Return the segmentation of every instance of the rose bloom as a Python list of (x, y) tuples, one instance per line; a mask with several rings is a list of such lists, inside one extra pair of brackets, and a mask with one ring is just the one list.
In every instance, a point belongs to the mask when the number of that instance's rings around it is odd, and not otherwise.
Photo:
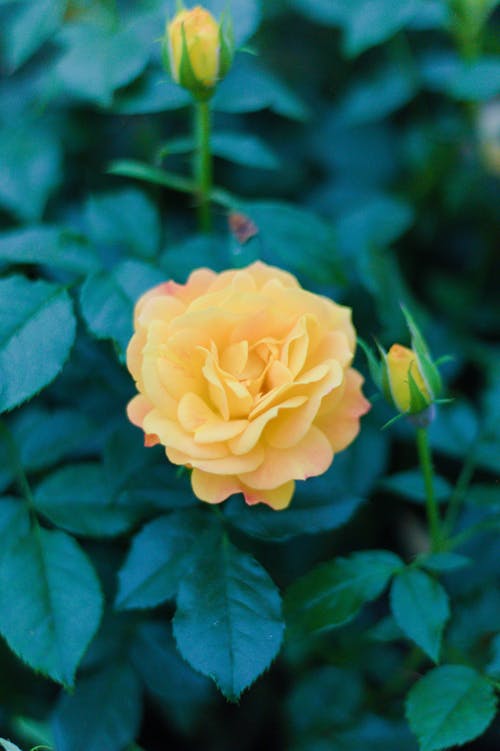
[(371, 406), (361, 393), (362, 376), (350, 367), (356, 347), (350, 309), (302, 289), (294, 275), (257, 261), (244, 269), (217, 273), (205, 268), (194, 271), (184, 285), (169, 281), (150, 290), (139, 299), (135, 309), (135, 331), (127, 351), (127, 364), (140, 392), (128, 403), (128, 419), (145, 431), (145, 445), (164, 444), (170, 462), (192, 468), (191, 481), (194, 494), (203, 501), (216, 504), (239, 492), (248, 504), (264, 503), (277, 510), (288, 507), (296, 482), (326, 472), (336, 453), (350, 444), (359, 432), (359, 419)]

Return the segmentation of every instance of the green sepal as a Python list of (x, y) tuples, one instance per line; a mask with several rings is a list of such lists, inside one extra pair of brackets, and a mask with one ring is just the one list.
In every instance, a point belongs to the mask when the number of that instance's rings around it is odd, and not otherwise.
[(395, 423), (404, 418), (406, 415), (402, 413), (400, 413), (395, 416), (387, 421), (381, 428), (381, 430), (385, 430), (391, 426)]
[(439, 366), (450, 362), (454, 362), (456, 358), (452, 355), (447, 354), (449, 355), (444, 355), (440, 357), (436, 360), (434, 362), (435, 366)]
[(371, 348), (358, 336), (357, 341), (366, 357), (371, 378), (380, 391), (382, 388), (382, 365), (377, 360)]
[(228, 72), (233, 62), (235, 46), (232, 19), (224, 13), (221, 18), (219, 26), (219, 61), (218, 80), (222, 80)]
[(165, 70), (173, 77), (170, 56), (169, 41), (167, 33), (160, 39), (161, 49), (161, 53), (162, 63)]
[(405, 317), (411, 336), (411, 340), (412, 348), (416, 355), (421, 373), (430, 393), (433, 398), (437, 397), (442, 391), (442, 380), (438, 370), (432, 359), (431, 355), (424, 339), (415, 321), (407, 309), (402, 305), (402, 311)]
[(381, 383), (380, 388), (387, 402), (396, 409), (399, 409), (393, 397), (390, 382), (389, 372), (387, 362), (387, 353), (377, 340), (376, 343), (381, 359), (380, 367)]
[(411, 372), (411, 366), (408, 372), (408, 381), (410, 396), (410, 409), (408, 410), (408, 414), (416, 414), (427, 409), (432, 402), (432, 399), (429, 400), (421, 391), (418, 386)]

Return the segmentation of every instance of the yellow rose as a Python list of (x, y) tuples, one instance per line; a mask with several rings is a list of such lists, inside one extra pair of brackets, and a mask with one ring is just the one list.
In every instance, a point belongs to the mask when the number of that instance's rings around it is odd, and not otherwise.
[(432, 401), (428, 387), (421, 372), (417, 357), (414, 351), (399, 344), (393, 344), (389, 350), (386, 357), (389, 387), (393, 402), (399, 411), (406, 413), (423, 409), (421, 404), (413, 411), (410, 386), (410, 374), (421, 397), (423, 406), (428, 406)]
[(163, 48), (165, 57), (165, 63), (175, 81), (192, 92), (197, 97), (206, 98), (210, 96), (217, 82), (223, 78), (230, 66), (233, 54), (233, 48), (231, 30), (227, 23), (217, 22), (210, 12), (200, 6), (187, 10), (181, 10), (167, 25)]
[(335, 453), (351, 443), (359, 431), (359, 419), (370, 408), (361, 391), (362, 376), (350, 367), (355, 349), (355, 336), (350, 309), (302, 289), (293, 275), (258, 261), (244, 269), (217, 273), (203, 268), (192, 273), (184, 286), (170, 281), (151, 290), (141, 297), (135, 308), (135, 331), (127, 351), (127, 364), (140, 392), (128, 405), (128, 418), (145, 432), (145, 445), (164, 444), (169, 461), (192, 469), (191, 480), (194, 494), (203, 501), (216, 504), (237, 493), (243, 493), (247, 504), (265, 503), (277, 510), (289, 506), (296, 480), (321, 474), (329, 468)]

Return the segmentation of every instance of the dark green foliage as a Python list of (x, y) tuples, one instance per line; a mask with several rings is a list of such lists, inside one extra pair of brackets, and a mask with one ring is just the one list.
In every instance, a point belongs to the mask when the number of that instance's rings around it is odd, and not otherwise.
[[(465, 744), (467, 751), (495, 751), (500, 739), (495, 695), (500, 688), (499, 497), (500, 415), (498, 328), (499, 64), (498, 1), (483, 0), (206, 0), (215, 17), (231, 12), (238, 52), (213, 97), (213, 233), (197, 231), (192, 163), (194, 148), (189, 93), (174, 84), (162, 68), (160, 41), (176, 0), (14, 0), (0, 3), (2, 81), (0, 97), (0, 747), (15, 751), (47, 744), (55, 751), (154, 751), (166, 749), (332, 751), (438, 751)], [(443, 538), (431, 549), (426, 506), (428, 493), (418, 465), (414, 429), (404, 418), (381, 430), (396, 414), (378, 397), (379, 366), (358, 351), (354, 366), (366, 376), (364, 392), (373, 404), (357, 438), (324, 475), (297, 484), (294, 500), (286, 511), (246, 505), (240, 495), (215, 509), (193, 497), (188, 471), (168, 463), (162, 446), (145, 448), (143, 434), (126, 420), (125, 408), (135, 389), (125, 364), (135, 302), (143, 291), (170, 278), (183, 284), (193, 269), (242, 267), (259, 258), (296, 274), (304, 287), (351, 307), (357, 332), (370, 349), (411, 342), (403, 307), (420, 357), (429, 360), (416, 323), (440, 372), (428, 361), (426, 375), (451, 403), (439, 404), (429, 430)], [(251, 228), (248, 238), (235, 231), (234, 212)]]
[(481, 734), (494, 717), (496, 704), (493, 687), (475, 671), (470, 668), (459, 665), (449, 665), (438, 668), (430, 672), (413, 687), (408, 696), (406, 709), (409, 721), (420, 742), (422, 751), (434, 751), (471, 740)]
[(395, 577), (391, 590), (391, 609), (397, 623), (406, 635), (415, 641), (433, 661), (438, 662), (444, 625), (449, 618), (449, 607), (447, 594), (441, 585), (424, 572), (414, 569), (408, 569), (401, 572)]
[(178, 596), (176, 613), (173, 622), (174, 635), (181, 654), (199, 672), (213, 678), (221, 691), (229, 700), (236, 701), (240, 695), (268, 666), (279, 651), (285, 626), (281, 618), (281, 600), (278, 590), (266, 572), (255, 559), (235, 548), (224, 535), (206, 533), (198, 542), (197, 556), (192, 565), (192, 571), (183, 579)]
[(12, 649), (31, 667), (68, 686), (73, 683), (76, 667), (98, 627), (102, 609), (102, 597), (97, 577), (87, 557), (73, 539), (63, 532), (43, 530), (35, 526), (23, 537), (14, 537), (11, 543), (6, 543), (0, 555), (0, 631)]

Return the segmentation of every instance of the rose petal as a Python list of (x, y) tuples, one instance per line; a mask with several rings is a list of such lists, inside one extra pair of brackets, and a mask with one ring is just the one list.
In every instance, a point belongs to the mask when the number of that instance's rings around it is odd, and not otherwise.
[[(250, 452), (241, 456), (237, 456), (229, 455), (222, 458), (204, 458), (194, 456), (194, 452), (185, 453), (184, 451), (173, 448), (167, 447), (166, 452), (170, 461), (175, 464), (183, 464), (203, 470), (209, 473), (221, 475), (237, 475), (241, 473), (250, 472), (258, 467), (264, 459), (264, 446), (258, 445)], [(221, 445), (219, 444), (204, 444), (197, 448), (209, 448), (214, 445)]]
[(256, 489), (273, 489), (293, 479), (303, 480), (311, 476), (316, 476), (326, 471), (333, 460), (333, 452), (330, 444), (324, 433), (313, 425), (306, 435), (295, 445), (286, 449), (280, 449), (270, 446), (266, 446), (265, 459), (256, 470), (244, 474), (240, 473), (239, 478), (244, 484)]
[(363, 377), (355, 370), (351, 369), (346, 371), (344, 392), (337, 399), (335, 405), (329, 412), (320, 416), (315, 422), (328, 438), (334, 452), (340, 451), (347, 447), (358, 434), (360, 427), (360, 417), (369, 411), (371, 404), (366, 400), (361, 391), (361, 387), (364, 381)]
[(212, 474), (203, 471), (195, 467), (191, 474), (191, 483), (193, 491), (200, 500), (213, 504), (217, 504), (225, 500), (232, 495), (241, 492), (241, 484), (235, 476), (228, 476)]
[(245, 502), (249, 505), (254, 505), (259, 503), (263, 503), (269, 506), (275, 510), (282, 510), (288, 507), (293, 495), (296, 483), (292, 480), (274, 489), (260, 490), (243, 486), (243, 493), (245, 498)]
[(193, 436), (183, 430), (177, 421), (165, 418), (159, 410), (153, 409), (144, 419), (144, 430), (149, 433), (153, 433), (159, 436), (161, 443), (167, 447), (174, 449), (194, 458), (207, 459), (220, 459), (229, 455), (228, 449), (224, 443), (199, 444), (195, 441)]
[[(127, 416), (132, 423), (138, 427), (143, 428), (144, 417), (151, 411), (153, 407), (149, 401), (143, 396), (139, 394), (130, 401), (127, 406)], [(155, 434), (145, 432), (144, 439), (144, 445), (147, 447), (151, 447), (160, 443), (159, 437)]]
[(177, 410), (177, 417), (182, 428), (188, 432), (193, 432), (208, 422), (215, 420), (216, 415), (202, 398), (193, 392), (188, 392), (183, 395), (179, 402)]
[(229, 447), (232, 452), (237, 455), (242, 455), (253, 449), (259, 440), (266, 425), (278, 415), (281, 410), (286, 410), (295, 409), (300, 406), (306, 401), (306, 397), (297, 396), (292, 399), (287, 400), (271, 408), (251, 422), (242, 434), (230, 441)]
[(143, 422), (145, 417), (153, 408), (153, 406), (149, 400), (141, 394), (138, 394), (129, 401), (127, 405), (127, 416), (131, 423), (138, 427), (143, 428)]

